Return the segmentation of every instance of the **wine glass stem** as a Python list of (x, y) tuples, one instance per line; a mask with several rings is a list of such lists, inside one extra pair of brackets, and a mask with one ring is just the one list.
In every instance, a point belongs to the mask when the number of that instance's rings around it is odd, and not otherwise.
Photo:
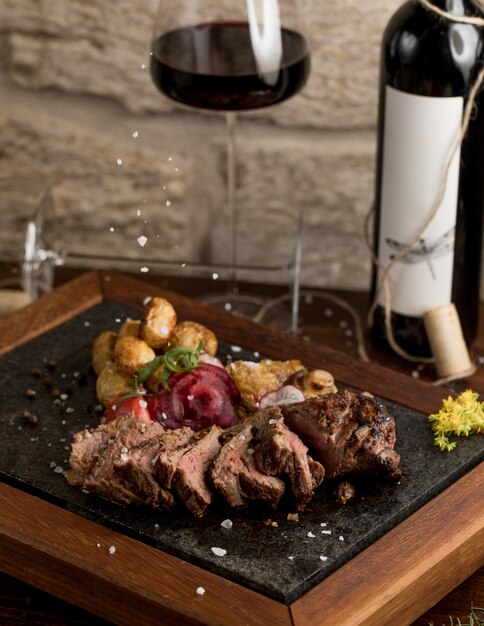
[(236, 143), (235, 138), (237, 116), (235, 112), (226, 112), (226, 141), (227, 163), (227, 202), (226, 206), (227, 216), (229, 245), (228, 254), (228, 262), (230, 269), (228, 283), (228, 290), (229, 294), (233, 295), (237, 293), (237, 262), (238, 258), (237, 251), (237, 216), (235, 204), (236, 182)]

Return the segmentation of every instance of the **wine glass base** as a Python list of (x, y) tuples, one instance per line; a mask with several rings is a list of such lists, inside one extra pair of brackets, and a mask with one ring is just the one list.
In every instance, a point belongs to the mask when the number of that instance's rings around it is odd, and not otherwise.
[[(291, 311), (287, 301), (283, 302), (274, 301), (267, 297), (253, 295), (224, 293), (226, 294), (212, 294), (201, 296), (198, 299), (202, 302), (232, 315), (259, 322), (266, 325), (285, 331), (290, 331), (292, 327)], [(270, 307), (266, 306), (270, 303)]]
[(266, 300), (265, 298), (253, 295), (247, 295), (224, 293), (226, 294), (210, 294), (198, 297), (200, 301), (213, 307), (231, 314), (237, 316), (253, 320), (257, 315)]

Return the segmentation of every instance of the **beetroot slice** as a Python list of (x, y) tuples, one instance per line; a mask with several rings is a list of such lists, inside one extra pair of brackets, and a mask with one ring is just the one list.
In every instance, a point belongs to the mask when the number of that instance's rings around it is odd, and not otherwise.
[[(236, 423), (238, 419), (236, 408), (240, 395), (234, 383), (226, 371), (216, 366), (210, 365), (203, 365), (192, 372), (186, 373), (175, 373), (170, 376), (169, 381), (170, 391), (162, 390), (157, 397), (151, 398), (148, 407), (151, 415), (167, 428), (174, 429), (184, 426), (188, 426), (195, 430), (200, 430), (214, 424), (226, 428)], [(214, 370), (219, 370), (222, 375), (215, 375)]]

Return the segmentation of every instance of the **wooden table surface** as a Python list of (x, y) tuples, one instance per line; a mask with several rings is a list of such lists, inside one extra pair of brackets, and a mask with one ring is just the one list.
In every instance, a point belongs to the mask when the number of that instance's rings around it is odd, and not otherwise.
[[(71, 625), (85, 626), (100, 626), (108, 623), (67, 603), (40, 591), (18, 580), (0, 573), (0, 625), (17, 626), (28, 624), (59, 626)], [(364, 292), (332, 292), (326, 301), (324, 293), (315, 297), (311, 294), (301, 300), (301, 335), (309, 340), (323, 344), (355, 356), (359, 355), (354, 319), (350, 313), (336, 304), (332, 296), (336, 295), (354, 308), (363, 320), (368, 303), (368, 295)], [(414, 626), (451, 625), (451, 616), (454, 624), (458, 624), (457, 618), (464, 624), (469, 624), (469, 614), (471, 607), (484, 607), (484, 565), (479, 570), (415, 622)], [(365, 345), (371, 359), (408, 375), (430, 381), (435, 380), (436, 376), (432, 366), (419, 366), (404, 362), (398, 357), (375, 346), (365, 336)], [(479, 333), (472, 347), (472, 357), (477, 366), (477, 371), (470, 379), (451, 384), (448, 389), (459, 390), (470, 387), (484, 395), (484, 303), (481, 303)], [(147, 280), (169, 289), (194, 297), (206, 292), (207, 285), (202, 282), (150, 276)], [(78, 271), (63, 268), (57, 272), (56, 283), (61, 284), (78, 275)], [(15, 276), (17, 269), (4, 264), (0, 269), (0, 280)], [(261, 287), (261, 292), (277, 295), (281, 289)], [(484, 621), (484, 610), (476, 614)]]

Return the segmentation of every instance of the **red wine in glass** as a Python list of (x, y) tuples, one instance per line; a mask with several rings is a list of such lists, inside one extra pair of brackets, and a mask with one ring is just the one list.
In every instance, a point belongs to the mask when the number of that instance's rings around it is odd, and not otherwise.
[(310, 70), (310, 57), (306, 40), (301, 34), (286, 28), (281, 29), (283, 56), (275, 80), (267, 81), (258, 71), (247, 22), (225, 21), (195, 25), (170, 31), (163, 34), (152, 43), (151, 72), (153, 81), (160, 91), (174, 100), (193, 107), (222, 111), (240, 111), (270, 106), (289, 98), (302, 89), (307, 80)]

